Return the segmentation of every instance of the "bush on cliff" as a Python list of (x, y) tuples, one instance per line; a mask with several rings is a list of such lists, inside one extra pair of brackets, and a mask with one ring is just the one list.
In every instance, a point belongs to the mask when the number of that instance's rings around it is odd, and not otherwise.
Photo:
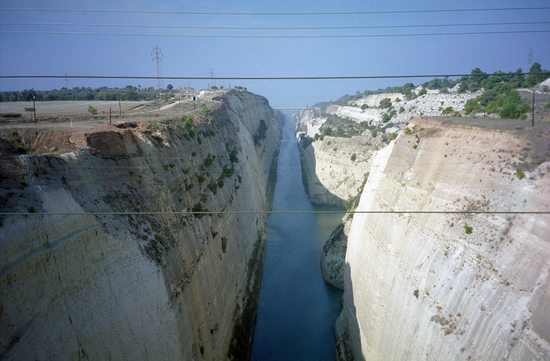
[(254, 143), (255, 145), (259, 145), (261, 140), (265, 139), (266, 137), (266, 133), (268, 128), (266, 123), (264, 119), (260, 119), (260, 123), (258, 127), (257, 131), (254, 136)]

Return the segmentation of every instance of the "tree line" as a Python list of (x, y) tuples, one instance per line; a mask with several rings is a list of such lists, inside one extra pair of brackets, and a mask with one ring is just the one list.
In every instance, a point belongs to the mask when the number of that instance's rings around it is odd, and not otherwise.
[(511, 72), (504, 72), (500, 71), (490, 74), (487, 73), (478, 68), (471, 70), (470, 75), (454, 79), (448, 78), (435, 78), (420, 84), (407, 83), (403, 85), (374, 90), (367, 90), (363, 92), (358, 91), (353, 95), (347, 94), (334, 101), (317, 103), (316, 106), (322, 107), (331, 104), (346, 105), (351, 101), (357, 100), (365, 96), (384, 93), (400, 93), (404, 94), (406, 99), (411, 100), (425, 92), (417, 94), (413, 91), (419, 84), (425, 89), (439, 90), (444, 93), (448, 92), (448, 89), (458, 85), (458, 91), (461, 92), (482, 90), (491, 93), (487, 96), (492, 97), (497, 93), (508, 93), (509, 90), (521, 88), (530, 88), (550, 77), (550, 71), (542, 69), (542, 66), (538, 63), (534, 63), (530, 68), (528, 73), (524, 74), (521, 68)]
[(161, 92), (153, 87), (145, 88), (128, 85), (122, 88), (116, 87), (112, 88), (108, 87), (90, 88), (92, 87), (80, 87), (68, 88), (64, 87), (60, 89), (46, 90), (37, 90), (29, 89), (18, 91), (6, 91), (0, 92), (0, 102), (25, 101), (32, 101), (34, 95), (37, 101), (68, 101), (66, 100), (83, 101), (97, 100), (106, 101), (132, 101), (155, 100)]

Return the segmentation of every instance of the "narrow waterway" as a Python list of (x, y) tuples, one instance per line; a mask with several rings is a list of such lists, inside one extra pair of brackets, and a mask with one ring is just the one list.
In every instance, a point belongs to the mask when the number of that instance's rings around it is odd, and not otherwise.
[[(262, 282), (259, 299), (256, 322), (250, 359), (255, 361), (282, 360), (335, 360), (335, 355), (333, 326), (341, 307), (341, 292), (325, 284), (322, 278), (320, 267), (320, 254), (323, 243), (344, 214), (313, 214), (271, 214), (267, 222), (267, 241)], [(278, 175), (273, 204), (273, 210), (324, 210), (337, 208), (316, 207), (309, 202), (302, 183), (299, 155), (290, 118), (287, 115), (278, 162)]]

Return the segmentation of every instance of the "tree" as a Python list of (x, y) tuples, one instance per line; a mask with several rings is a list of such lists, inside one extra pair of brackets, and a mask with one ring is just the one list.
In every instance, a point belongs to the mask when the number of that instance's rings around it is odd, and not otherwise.
[(548, 77), (550, 77), (550, 72), (548, 71), (543, 70), (540, 64), (538, 63), (534, 63), (531, 67), (527, 76), (524, 83), (525, 86), (530, 87), (534, 86), (539, 83), (543, 81)]
[(381, 108), (390, 108), (392, 105), (391, 99), (387, 98), (385, 98), (380, 101), (379, 106)]
[(167, 90), (172, 90), (174, 88), (172, 84), (168, 84), (166, 87)]

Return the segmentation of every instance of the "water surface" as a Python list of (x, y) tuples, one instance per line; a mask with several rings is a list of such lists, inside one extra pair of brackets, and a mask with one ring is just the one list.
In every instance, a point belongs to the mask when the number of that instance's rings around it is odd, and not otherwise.
[[(341, 292), (325, 284), (322, 278), (320, 267), (320, 252), (323, 244), (344, 214), (271, 214), (267, 222), (267, 240), (264, 267), (251, 354), (251, 360), (261, 361), (276, 360), (335, 360), (334, 335), (333, 326), (341, 307)], [(340, 210), (342, 209), (313, 206), (308, 199), (302, 184), (299, 155), (291, 122), (287, 117), (283, 131), (283, 139), (278, 161), (278, 175), (273, 204), (273, 210)]]

